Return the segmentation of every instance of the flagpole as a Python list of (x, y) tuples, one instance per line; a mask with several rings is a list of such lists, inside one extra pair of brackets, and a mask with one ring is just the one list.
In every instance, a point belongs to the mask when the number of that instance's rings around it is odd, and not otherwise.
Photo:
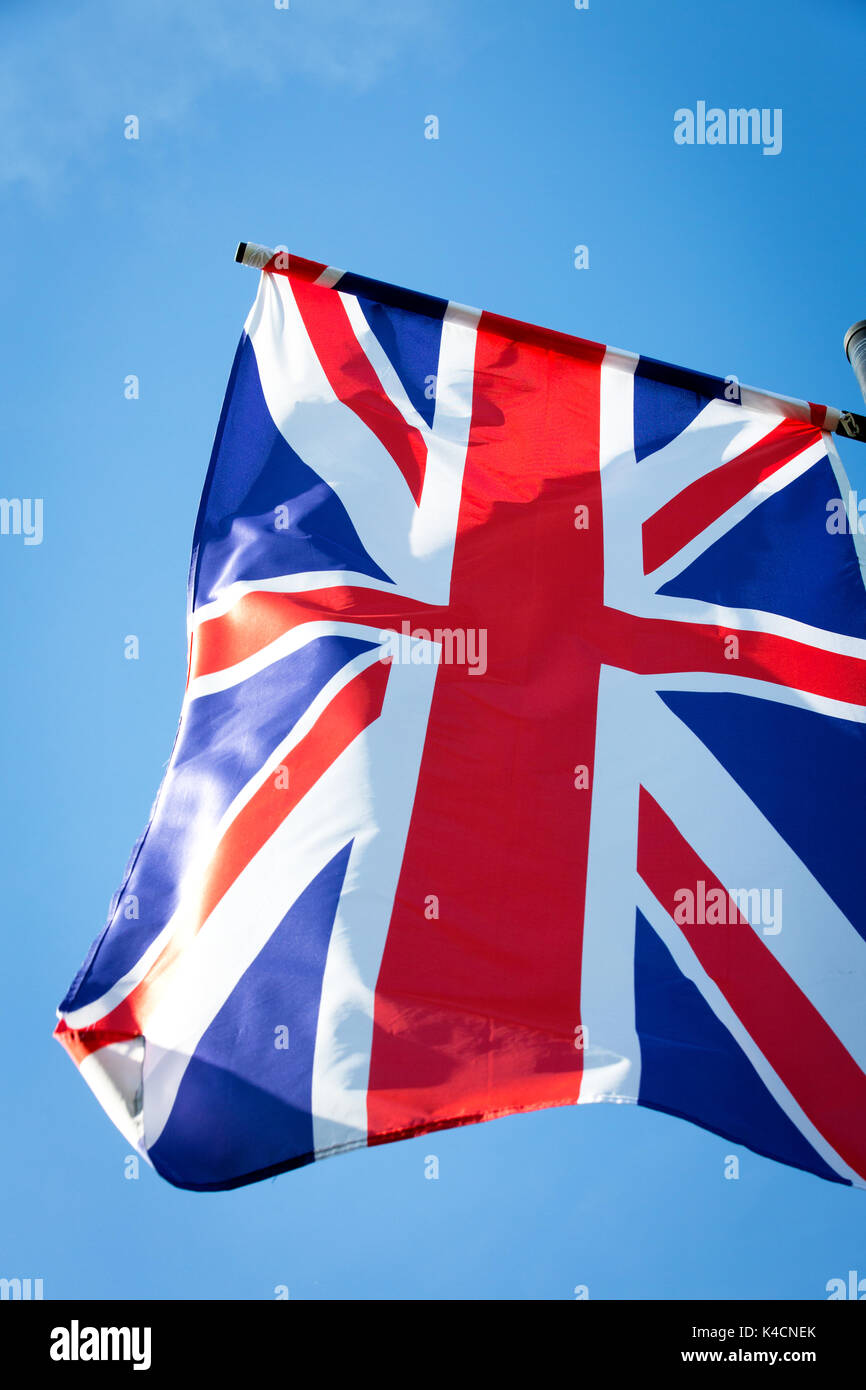
[[(713, 394), (716, 379), (691, 370), (674, 366), (641, 356), (641, 371), (643, 375), (702, 394)], [(791, 418), (802, 418), (807, 422), (813, 417), (811, 404), (767, 391), (738, 385), (739, 397), (742, 404), (769, 407), (787, 406)], [(866, 416), (828, 407), (821, 427), (827, 431), (866, 443)], [(845, 337), (845, 349), (866, 400), (866, 319), (852, 325)], [(235, 262), (262, 271), (275, 256), (275, 251), (258, 243), (241, 241), (237, 244)], [(343, 272), (326, 271), (332, 286)], [(634, 354), (623, 354), (631, 359)]]
[(848, 330), (844, 339), (844, 349), (863, 396), (866, 401), (866, 320), (860, 320), (852, 325)]
[(250, 242), (239, 242), (235, 254), (235, 262), (262, 270), (273, 257), (274, 251), (268, 247)]

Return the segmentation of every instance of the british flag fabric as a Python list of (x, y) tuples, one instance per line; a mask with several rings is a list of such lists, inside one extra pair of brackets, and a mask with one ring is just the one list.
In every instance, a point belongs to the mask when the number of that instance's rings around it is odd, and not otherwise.
[(196, 525), (189, 585), (189, 674), (176, 742), (152, 811), (100, 934), (61, 1005), (56, 1034), (125, 1138), (172, 1184), (198, 1190), (231, 1188), (346, 1150), (545, 1107), (605, 1101), (638, 1103), (691, 1121), (761, 1154), (834, 1181), (863, 1186), (866, 1173), (866, 902), (862, 887), (866, 770), (866, 611), (858, 507), (830, 438), (838, 413), (416, 293), (278, 252), (265, 266), (231, 372)]

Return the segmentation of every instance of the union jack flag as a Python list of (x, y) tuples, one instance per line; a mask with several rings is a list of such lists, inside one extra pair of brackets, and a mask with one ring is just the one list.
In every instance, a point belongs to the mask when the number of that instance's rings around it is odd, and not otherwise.
[(866, 772), (866, 611), (858, 526), (829, 525), (834, 501), (850, 495), (830, 434), (839, 413), (779, 397), (280, 254), (266, 264), (232, 369), (196, 525), (189, 588), (189, 676), (175, 746), (149, 821), (98, 937), (60, 1008), (57, 1035), (124, 1136), (174, 1185), (226, 1189), (351, 1148), (545, 1107), (609, 1100), (642, 1104), (686, 1118), (760, 1153), (830, 1179), (862, 1186), (866, 1177), (866, 908), (860, 882)]

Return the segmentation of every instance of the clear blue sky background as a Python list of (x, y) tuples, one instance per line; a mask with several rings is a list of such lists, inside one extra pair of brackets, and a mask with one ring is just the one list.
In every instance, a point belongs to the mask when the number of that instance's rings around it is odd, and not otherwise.
[[(238, 238), (285, 244), (305, 256), (796, 396), (857, 408), (858, 392), (840, 348), (843, 329), (866, 311), (862, 82), (866, 12), (861, 0), (730, 0), (721, 7), (690, 0), (591, 0), (588, 12), (565, 0), (295, 0), (282, 12), (269, 0), (125, 0), (44, 6), (4, 0), (0, 28), (0, 196), (3, 218), (3, 496), (44, 497), (44, 544), (0, 536), (3, 754), (2, 914), (4, 927), (0, 1275), (43, 1277), (46, 1297), (270, 1298), (281, 1283), (297, 1298), (570, 1298), (579, 1283), (595, 1298), (824, 1298), (827, 1279), (866, 1269), (866, 1196), (740, 1151), (740, 1180), (723, 1179), (726, 1142), (677, 1120), (628, 1107), (601, 1106), (523, 1116), (344, 1156), (231, 1194), (177, 1192), (145, 1168), (138, 1182), (124, 1179), (125, 1145), (51, 1036), (55, 1008), (96, 932), (148, 812), (172, 744), (185, 676), (185, 582), (194, 517), (234, 348), (256, 287), (256, 273), (231, 264)], [(680, 148), (673, 143), (673, 111), (696, 103), (783, 108), (783, 152), (773, 159), (756, 148)], [(849, 443), (842, 455), (864, 488), (866, 449)], [(141, 660), (123, 660), (123, 638), (139, 635)], [(140, 116), (141, 140), (123, 139), (125, 115)], [(141, 377), (140, 401), (123, 399), (127, 373)], [(589, 246), (590, 269), (573, 269), (574, 244)], [(424, 1156), (440, 1157), (439, 1181), (424, 1180)], [(426, 115), (440, 117), (440, 140), (424, 139)]]

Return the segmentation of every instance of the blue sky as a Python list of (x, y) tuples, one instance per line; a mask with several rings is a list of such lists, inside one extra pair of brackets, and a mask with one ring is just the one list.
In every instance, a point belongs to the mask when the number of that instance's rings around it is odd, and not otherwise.
[[(862, 409), (840, 342), (848, 323), (866, 315), (861, 82), (866, 13), (858, 0), (730, 0), (723, 8), (684, 1), (594, 0), (581, 12), (569, 1), (294, 0), (285, 12), (268, 0), (119, 0), (44, 8), (6, 0), (0, 19), (0, 196), (4, 221), (3, 496), (44, 498), (43, 544), (2, 536), (3, 754), (3, 1139), (0, 1148), (0, 1276), (43, 1277), (46, 1297), (270, 1298), (284, 1284), (293, 1298), (569, 1298), (580, 1284), (595, 1298), (822, 1298), (828, 1279), (866, 1270), (865, 1196), (772, 1163), (678, 1120), (620, 1105), (522, 1116), (348, 1155), (229, 1194), (177, 1192), (149, 1171), (125, 1179), (125, 1145), (51, 1036), (55, 1008), (96, 932), (147, 815), (172, 745), (185, 675), (185, 586), (193, 522), (234, 349), (257, 279), (231, 260), (238, 239), (284, 244), (304, 256), (799, 397)], [(783, 151), (769, 158), (756, 147), (677, 147), (673, 111), (697, 103), (783, 109)], [(855, 484), (866, 488), (866, 449), (840, 445)], [(740, 1179), (724, 1180), (725, 1155), (739, 1153)], [(124, 637), (139, 636), (141, 660), (124, 660)], [(126, 115), (140, 117), (140, 140), (123, 139)], [(124, 377), (140, 377), (140, 400), (124, 399)], [(589, 247), (589, 269), (573, 269), (574, 245)], [(438, 1155), (440, 1179), (424, 1179), (425, 1155)], [(427, 115), (439, 116), (439, 140), (423, 138)]]

